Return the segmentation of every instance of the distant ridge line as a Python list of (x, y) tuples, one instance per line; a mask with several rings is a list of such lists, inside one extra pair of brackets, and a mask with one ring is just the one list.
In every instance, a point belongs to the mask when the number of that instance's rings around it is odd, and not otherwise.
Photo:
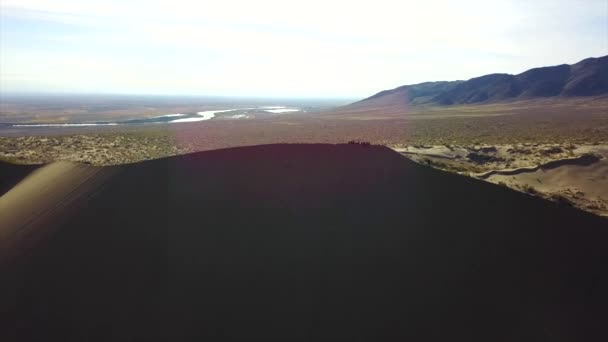
[(402, 101), (407, 104), (424, 104), (449, 105), (502, 102), (503, 101), (555, 97), (595, 96), (608, 95), (608, 55), (596, 58), (588, 58), (572, 65), (564, 64), (552, 66), (534, 68), (515, 75), (503, 73), (497, 73), (480, 76), (464, 81), (448, 81), (426, 82), (410, 85), (406, 85), (388, 90), (384, 90), (354, 104), (365, 104), (371, 101), (377, 102), (381, 100), (391, 102)]

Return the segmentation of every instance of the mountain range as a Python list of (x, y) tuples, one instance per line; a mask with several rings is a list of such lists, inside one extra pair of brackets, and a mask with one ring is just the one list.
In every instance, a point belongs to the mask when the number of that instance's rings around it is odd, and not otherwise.
[(598, 58), (588, 58), (571, 65), (565, 64), (554, 66), (534, 68), (516, 75), (500, 73), (490, 74), (463, 81), (450, 81), (428, 82), (401, 86), (394, 89), (382, 91), (358, 103), (402, 101), (408, 104), (425, 104), (450, 105), (484, 103), (554, 97), (593, 96), (608, 95), (608, 55)]

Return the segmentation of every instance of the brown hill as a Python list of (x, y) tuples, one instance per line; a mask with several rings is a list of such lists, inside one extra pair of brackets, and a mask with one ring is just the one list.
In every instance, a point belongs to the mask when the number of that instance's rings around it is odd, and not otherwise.
[(466, 81), (440, 82), (429, 82), (403, 86), (390, 90), (383, 91), (359, 102), (360, 105), (376, 106), (380, 103), (392, 102), (396, 104), (400, 101), (410, 104), (434, 104), (445, 105), (500, 102), (502, 101), (541, 98), (559, 96), (565, 97), (576, 96), (595, 96), (608, 94), (608, 55), (597, 58), (589, 58), (572, 65), (561, 65), (548, 67), (534, 68), (517, 75), (505, 74), (492, 74), (474, 78)]
[[(204, 152), (114, 167), (100, 168), (63, 163), (44, 167), (0, 198), (0, 219), (13, 223), (0, 225), (3, 254), (0, 287), (0, 341), (274, 341), (401, 340), (434, 341), (550, 340), (573, 341), (606, 339), (608, 269), (608, 229), (604, 219), (491, 184), (421, 166), (384, 147), (352, 145), (266, 145)], [(30, 210), (30, 221), (14, 220), (15, 211), (6, 208), (38, 198), (39, 210)]]

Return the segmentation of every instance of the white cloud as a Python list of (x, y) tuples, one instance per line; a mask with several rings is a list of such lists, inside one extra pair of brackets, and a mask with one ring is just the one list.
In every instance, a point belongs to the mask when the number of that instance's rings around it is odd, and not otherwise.
[[(530, 67), (576, 61), (588, 56), (606, 54), (608, 49), (607, 27), (593, 23), (608, 20), (606, 0), (587, 0), (584, 6), (574, 6), (564, 1), (443, 1), (437, 0), (415, 1), (288, 1), (269, 0), (247, 1), (206, 1), (184, 0), (162, 1), (117, 0), (95, 1), (71, 0), (2, 0), (1, 17), (14, 19), (1, 28), (7, 41), (32, 42), (26, 47), (14, 43), (1, 43), (0, 66), (3, 72), (24, 75), (19, 82), (2, 76), (2, 88), (36, 87), (31, 80), (61, 88), (107, 91), (156, 92), (250, 95), (364, 96), (384, 88), (429, 80), (468, 78), (491, 72), (520, 72)], [(36, 21), (40, 29), (36, 31), (13, 23), (20, 20)], [(61, 30), (44, 29), (59, 25)]]

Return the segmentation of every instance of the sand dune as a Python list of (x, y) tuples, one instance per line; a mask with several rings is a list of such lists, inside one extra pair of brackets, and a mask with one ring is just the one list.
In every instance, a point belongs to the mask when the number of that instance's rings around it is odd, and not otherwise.
[(608, 216), (608, 211), (604, 204), (608, 201), (608, 159), (599, 160), (591, 156), (583, 160), (578, 158), (567, 160), (564, 164), (560, 161), (532, 169), (527, 172), (516, 172), (519, 170), (506, 170), (502, 172), (493, 172), (487, 173), (487, 180), (495, 183), (502, 182), (510, 186), (521, 185), (534, 188), (536, 191), (559, 200), (565, 200), (579, 207), (603, 216)]
[(9, 239), (23, 224), (21, 207), (34, 200), (27, 214), (45, 218), (29, 229), (49, 231), (31, 244), (10, 246), (27, 252), (16, 258), (3, 259), (0, 288), (0, 341), (197, 341), (388, 340), (442, 341), (549, 340), (573, 341), (606, 339), (608, 271), (608, 225), (606, 219), (478, 180), (421, 166), (384, 147), (351, 145), (266, 145), (203, 152), (127, 165), (97, 168), (68, 164), (51, 164), (31, 176), (0, 198), (3, 209), (3, 240)]
[(15, 257), (23, 253), (37, 241), (52, 233), (52, 229), (60, 227), (61, 217), (71, 215), (71, 211), (77, 209), (87, 198), (97, 192), (102, 183), (111, 174), (113, 170), (66, 162), (56, 162), (41, 167), (31, 173), (10, 190), (0, 197), (0, 260)]
[(540, 170), (545, 171), (565, 166), (589, 166), (600, 161), (602, 159), (596, 155), (588, 154), (587, 154), (573, 158), (568, 158), (555, 160), (539, 165), (531, 167), (527, 167), (499, 170), (493, 170), (474, 176), (484, 179), (488, 178), (494, 175), (512, 176), (527, 173), (533, 173)]
[(38, 165), (21, 165), (8, 163), (4, 162), (0, 162), (0, 196), (9, 190), (34, 170), (38, 168)]

